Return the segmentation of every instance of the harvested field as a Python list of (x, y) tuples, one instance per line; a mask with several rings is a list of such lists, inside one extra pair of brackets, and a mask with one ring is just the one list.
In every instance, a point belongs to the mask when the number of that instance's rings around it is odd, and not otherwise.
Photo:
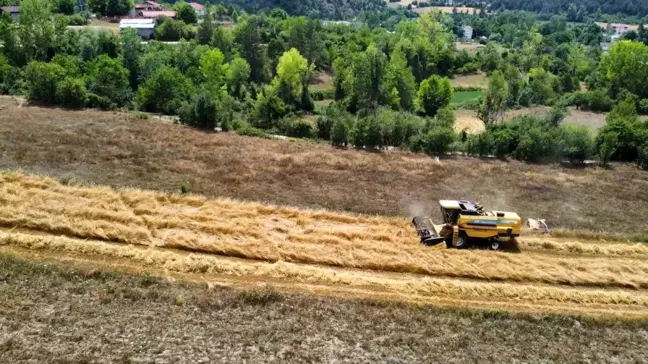
[(478, 134), (483, 132), (487, 129), (483, 121), (477, 117), (475, 112), (470, 110), (460, 110), (462, 109), (456, 111), (455, 131), (459, 133), (465, 130), (471, 134)]
[[(600, 113), (582, 110), (578, 110), (574, 107), (569, 107), (569, 114), (562, 123), (574, 125), (585, 126), (594, 132), (606, 125), (606, 113)], [(546, 112), (550, 110), (550, 107), (538, 106), (537, 107), (525, 108), (507, 111), (504, 118), (509, 119), (521, 115), (527, 115), (544, 116)], [(642, 121), (648, 119), (648, 116), (641, 116)]]
[(333, 76), (331, 73), (321, 72), (315, 75), (314, 75), (309, 86), (309, 90), (323, 90), (334, 89)]
[[(456, 49), (460, 51), (465, 50), (469, 53), (473, 55), (475, 55), (480, 49), (485, 48), (485, 46), (476, 42), (455, 42)], [(454, 76), (457, 77), (462, 77), (460, 76)], [(483, 86), (486, 87), (486, 85)]]
[(486, 90), (488, 86), (488, 81), (486, 75), (482, 73), (476, 73), (478, 74), (462, 75), (456, 75), (450, 80), (454, 88), (455, 87), (476, 87), (481, 89)]
[(524, 217), (546, 218), (550, 226), (607, 233), (623, 234), (630, 237), (648, 235), (648, 221), (628, 219), (626, 214), (631, 211), (638, 216), (648, 215), (648, 180), (645, 173), (630, 165), (620, 165), (610, 169), (596, 168), (574, 169), (551, 165), (530, 165), (518, 162), (488, 161), (469, 158), (450, 158), (438, 162), (425, 155), (399, 151), (372, 153), (336, 149), (324, 144), (252, 138), (223, 133), (206, 133), (156, 119), (142, 120), (127, 114), (92, 111), (69, 111), (55, 108), (19, 107), (12, 99), (0, 97), (0, 168), (51, 176), (61, 181), (78, 181), (118, 187), (131, 187), (177, 193), (183, 183), (192, 192), (212, 197), (224, 197), (275, 204), (385, 215), (408, 216), (412, 213), (438, 215), (438, 199), (461, 198), (476, 200), (491, 208), (516, 211)]
[(441, 250), (428, 248), (420, 244), (407, 219), (347, 214), (321, 210), (309, 210), (222, 199), (212, 200), (197, 196), (184, 196), (129, 189), (117, 190), (106, 187), (63, 185), (49, 178), (31, 177), (15, 173), (0, 174), (0, 199), (4, 207), (0, 210), (0, 245), (5, 252), (38, 252), (39, 256), (56, 255), (56, 260), (85, 260), (114, 261), (113, 265), (161, 272), (170, 271), (212, 283), (266, 281), (292, 292), (313, 292), (330, 296), (357, 297), (457, 307), (504, 309), (517, 312), (544, 313), (560, 312), (599, 317), (618, 316), (632, 318), (648, 316), (648, 249), (641, 245), (618, 242), (584, 242), (557, 238), (525, 237), (520, 242), (522, 253)]
[(68, 28), (73, 29), (83, 29), (88, 30), (105, 31), (109, 31), (119, 33), (119, 22), (111, 22), (93, 19), (88, 22), (88, 25), (76, 26), (68, 26)]
[[(329, 363), (335, 361), (355, 363), (383, 362), (398, 363), (563, 363), (600, 362), (645, 363), (646, 341), (646, 324), (639, 322), (592, 322), (586, 319), (563, 316), (529, 317), (498, 312), (451, 310), (396, 304), (278, 293), (261, 282), (243, 289), (234, 284), (226, 287), (198, 280), (194, 283), (175, 282), (146, 275), (127, 275), (119, 272), (119, 267), (103, 270), (111, 261), (65, 260), (71, 268), (22, 260), (0, 253), (0, 277), (9, 277), (0, 284), (0, 361), (6, 363), (164, 363), (235, 362), (258, 363), (279, 362), (302, 363)], [(42, 252), (37, 252), (29, 259), (44, 260)]]

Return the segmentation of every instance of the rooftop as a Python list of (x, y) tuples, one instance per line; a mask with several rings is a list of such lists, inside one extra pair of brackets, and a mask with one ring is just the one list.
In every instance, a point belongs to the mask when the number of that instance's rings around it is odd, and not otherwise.
[(0, 7), (0, 10), (2, 10), (2, 12), (13, 13), (19, 13), (19, 7), (17, 6), (6, 6), (4, 7)]
[(134, 25), (140, 25), (155, 24), (155, 20), (150, 18), (140, 18), (138, 19), (122, 19), (120, 22), (120, 27)]
[(175, 17), (177, 12), (173, 11), (142, 11), (140, 15), (146, 18), (154, 18), (162, 16), (171, 17)]
[(193, 7), (196, 11), (199, 11), (204, 10), (205, 7), (202, 4), (194, 2), (189, 3), (189, 5)]

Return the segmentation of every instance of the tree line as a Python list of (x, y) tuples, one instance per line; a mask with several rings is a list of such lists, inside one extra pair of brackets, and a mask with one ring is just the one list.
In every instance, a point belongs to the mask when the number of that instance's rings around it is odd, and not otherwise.
[[(511, 157), (531, 162), (560, 158), (578, 163), (599, 155), (602, 161), (615, 160), (646, 163), (646, 125), (637, 115), (648, 111), (648, 93), (644, 63), (648, 61), (648, 46), (635, 40), (616, 43), (608, 54), (603, 54), (598, 45), (602, 31), (594, 24), (570, 26), (562, 16), (540, 24), (528, 13), (510, 12), (472, 17), (462, 14), (426, 14), (416, 19), (401, 19), (389, 30), (380, 26), (329, 24), (305, 17), (291, 17), (284, 9), (254, 14), (242, 13), (233, 29), (220, 25), (211, 13), (199, 25), (188, 25), (182, 20), (162, 19), (157, 31), (162, 33), (165, 24), (180, 24), (192, 30), (179, 36), (178, 45), (154, 41), (144, 44), (133, 29), (118, 33), (67, 28), (67, 18), (55, 14), (40, 0), (23, 0), (20, 20), (16, 22), (6, 15), (0, 22), (0, 39), (3, 45), (0, 57), (0, 93), (24, 94), (31, 102), (69, 107), (128, 108), (177, 116), (180, 123), (211, 131), (217, 127), (249, 135), (280, 134), (329, 140), (333, 145), (372, 149), (395, 147), (437, 154), (458, 151), (481, 156)], [(490, 79), (483, 99), (452, 105), (454, 90), (450, 80), (454, 75), (484, 72)], [(583, 129), (561, 125), (569, 106), (598, 111), (612, 111), (603, 130), (596, 137)], [(472, 108), (487, 125), (486, 133), (476, 136), (454, 131), (454, 108)], [(466, 23), (491, 39), (476, 55), (456, 49), (455, 38)], [(523, 117), (504, 123), (505, 110), (543, 104), (553, 108), (545, 117)], [(324, 71), (333, 74), (333, 87), (322, 92), (309, 88), (313, 74)], [(314, 99), (333, 99), (329, 107), (316, 107)], [(306, 120), (305, 114), (319, 114), (316, 124)]]
[(572, 0), (568, 1), (560, 0), (495, 0), (489, 5), (489, 10), (493, 11), (510, 10), (522, 10), (540, 13), (556, 14), (570, 12), (573, 14), (594, 14), (598, 13), (611, 14), (637, 15), (642, 17), (648, 15), (648, 5), (645, 1), (625, 0), (617, 0), (613, 1), (605, 0)]

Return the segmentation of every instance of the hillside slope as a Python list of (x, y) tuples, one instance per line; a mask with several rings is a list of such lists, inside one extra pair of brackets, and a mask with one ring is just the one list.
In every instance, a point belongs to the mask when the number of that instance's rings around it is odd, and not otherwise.
[(324, 144), (261, 139), (220, 133), (207, 133), (175, 125), (159, 119), (141, 120), (131, 116), (99, 111), (69, 111), (58, 109), (18, 106), (5, 100), (0, 119), (0, 169), (20, 169), (65, 180), (76, 180), (113, 186), (128, 186), (176, 193), (184, 183), (194, 193), (287, 205), (386, 215), (430, 214), (438, 219), (437, 199), (457, 198), (474, 199), (490, 208), (516, 211), (525, 217), (547, 218), (551, 226), (638, 235), (648, 233), (648, 219), (628, 219), (628, 216), (648, 216), (648, 175), (631, 165), (620, 165), (608, 170), (600, 168), (573, 169), (550, 165), (530, 165), (513, 161), (507, 162), (469, 158), (453, 158), (437, 162), (428, 156), (406, 152), (373, 153), (336, 149)]

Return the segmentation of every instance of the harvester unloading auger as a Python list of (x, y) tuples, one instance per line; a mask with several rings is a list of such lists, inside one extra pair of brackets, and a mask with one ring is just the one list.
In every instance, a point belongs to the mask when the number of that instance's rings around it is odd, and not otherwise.
[(412, 221), (423, 244), (430, 246), (437, 246), (445, 241), (447, 248), (463, 249), (478, 245), (484, 245), (493, 250), (499, 250), (504, 242), (508, 242), (520, 235), (522, 225), (522, 221), (518, 214), (513, 212), (489, 211), (484, 211), (482, 206), (475, 202), (460, 200), (439, 200), (444, 225), (437, 230), (430, 217), (416, 216)]

